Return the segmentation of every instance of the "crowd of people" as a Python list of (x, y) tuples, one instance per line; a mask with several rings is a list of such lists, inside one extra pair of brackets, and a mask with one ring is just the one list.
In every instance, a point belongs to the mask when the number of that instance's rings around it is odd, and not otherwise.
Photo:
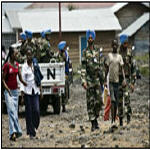
[[(42, 87), (41, 83), (43, 76), (37, 63), (49, 63), (51, 58), (55, 58), (59, 62), (65, 62), (65, 90), (67, 94), (68, 88), (69, 64), (70, 60), (69, 55), (67, 49), (67, 45), (66, 41), (61, 41), (58, 45), (58, 52), (56, 53), (52, 51), (50, 43), (50, 38), (51, 30), (49, 29), (41, 32), (41, 37), (37, 39), (33, 38), (33, 33), (27, 30), (23, 33), (20, 34), (21, 40), (19, 44), (9, 46), (9, 51), (7, 59), (4, 52), (3, 57), (3, 71), (2, 78), (4, 89), (4, 93), (7, 110), (9, 118), (9, 134), (10, 140), (14, 141), (23, 134), (18, 120), (18, 90), (17, 75), (21, 83), (21, 96), (25, 103), (26, 121), (27, 134), (31, 139), (35, 138), (38, 127), (40, 123), (40, 110), (39, 99), (43, 99), (42, 91)], [(132, 54), (132, 50), (128, 48), (128, 35), (120, 35), (120, 45), (117, 39), (112, 40), (112, 52), (105, 57), (101, 52), (94, 44), (96, 36), (95, 31), (91, 30), (87, 30), (86, 35), (87, 43), (88, 43), (87, 47), (83, 52), (81, 70), (81, 83), (83, 87), (86, 91), (87, 109), (89, 120), (91, 123), (91, 130), (92, 132), (99, 129), (98, 117), (103, 104), (102, 95), (105, 87), (109, 87), (110, 94), (111, 100), (111, 120), (112, 126), (116, 125), (116, 119), (118, 115), (119, 121), (120, 126), (123, 126), (123, 120), (126, 115), (127, 119), (127, 123), (130, 123), (132, 111), (130, 103), (130, 93), (134, 91), (134, 86), (136, 79), (136, 63), (133, 58)], [(62, 100), (62, 112), (66, 112), (66, 105), (68, 102), (68, 98), (66, 93)], [(20, 68), (19, 63), (23, 63), (22, 70), (21, 72)], [(5, 53), (5, 49), (3, 46), (2, 49)]]
[[(91, 132), (99, 128), (97, 118), (99, 117), (100, 111), (102, 107), (102, 94), (104, 90), (104, 87), (108, 86), (109, 82), (109, 88), (111, 100), (111, 119), (112, 127), (116, 125), (116, 119), (118, 115), (119, 121), (120, 126), (123, 126), (123, 119), (126, 115), (127, 119), (127, 123), (131, 123), (130, 122), (132, 111), (130, 103), (130, 93), (134, 91), (134, 86), (136, 79), (136, 63), (134, 59), (133, 60), (132, 50), (128, 48), (128, 35), (120, 35), (120, 47), (118, 40), (114, 39), (112, 42), (112, 52), (107, 55), (102, 57), (99, 49), (94, 46), (94, 42), (96, 37), (95, 31), (91, 30), (86, 31), (86, 36), (88, 44), (87, 48), (83, 52), (81, 73), (82, 85), (86, 90), (87, 108), (89, 119), (91, 123)], [(109, 71), (109, 78), (108, 76)]]

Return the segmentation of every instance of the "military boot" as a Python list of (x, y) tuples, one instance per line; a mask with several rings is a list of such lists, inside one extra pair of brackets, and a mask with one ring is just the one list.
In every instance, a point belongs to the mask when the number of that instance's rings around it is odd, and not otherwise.
[(99, 129), (98, 123), (96, 118), (94, 121), (95, 121), (95, 128), (98, 129)]
[(131, 123), (130, 122), (130, 115), (127, 115), (127, 124)]
[(93, 120), (92, 119), (91, 124), (92, 125), (91, 129), (92, 133), (96, 128), (95, 125), (95, 121)]
[(120, 124), (120, 126), (123, 126), (123, 118), (121, 117), (119, 118)]
[(65, 105), (62, 105), (62, 112), (66, 112), (66, 110)]

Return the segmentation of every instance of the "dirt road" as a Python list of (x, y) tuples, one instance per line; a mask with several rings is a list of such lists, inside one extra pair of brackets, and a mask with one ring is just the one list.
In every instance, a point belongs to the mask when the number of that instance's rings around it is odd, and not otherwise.
[(79, 81), (77, 79), (71, 87), (71, 96), (69, 102), (67, 106), (67, 112), (63, 113), (59, 115), (54, 115), (52, 107), (49, 104), (48, 110), (46, 115), (41, 117), (40, 125), (37, 132), (37, 139), (31, 140), (26, 137), (26, 130), (24, 114), (24, 107), (20, 108), (19, 119), (23, 132), (23, 136), (15, 142), (9, 141), (8, 128), (8, 116), (3, 114), (2, 115), (2, 142), (1, 144), (3, 148), (48, 148), (109, 148), (144, 148), (149, 147), (149, 110), (148, 106), (149, 94), (149, 81), (144, 78), (144, 79), (138, 81), (136, 87), (135, 92), (131, 96), (131, 104), (133, 108), (133, 113), (131, 122), (128, 126), (125, 121), (123, 128), (118, 127), (118, 129), (113, 133), (108, 133), (110, 126), (110, 121), (103, 121), (103, 110), (101, 111), (99, 119), (100, 130), (94, 131), (96, 132), (91, 132), (91, 125), (89, 121), (88, 122), (88, 117), (86, 109), (86, 105), (85, 92), (81, 86)]

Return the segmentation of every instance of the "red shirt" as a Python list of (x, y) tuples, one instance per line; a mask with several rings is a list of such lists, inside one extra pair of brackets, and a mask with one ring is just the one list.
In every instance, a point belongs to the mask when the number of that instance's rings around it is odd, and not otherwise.
[(16, 68), (14, 68), (11, 64), (7, 62), (8, 63), (4, 64), (3, 68), (3, 72), (6, 73), (6, 77), (5, 81), (9, 89), (14, 90), (18, 88), (17, 79), (17, 77), (19, 66), (18, 62), (16, 62)]

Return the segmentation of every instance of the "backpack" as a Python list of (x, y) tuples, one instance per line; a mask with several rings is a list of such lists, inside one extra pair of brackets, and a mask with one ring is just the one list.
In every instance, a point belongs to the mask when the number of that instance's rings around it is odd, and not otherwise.
[(38, 62), (36, 58), (33, 58), (32, 63), (33, 61), (34, 72), (34, 76), (35, 82), (38, 87), (41, 85), (41, 81), (43, 78), (43, 76), (40, 70), (40, 68), (38, 64)]

